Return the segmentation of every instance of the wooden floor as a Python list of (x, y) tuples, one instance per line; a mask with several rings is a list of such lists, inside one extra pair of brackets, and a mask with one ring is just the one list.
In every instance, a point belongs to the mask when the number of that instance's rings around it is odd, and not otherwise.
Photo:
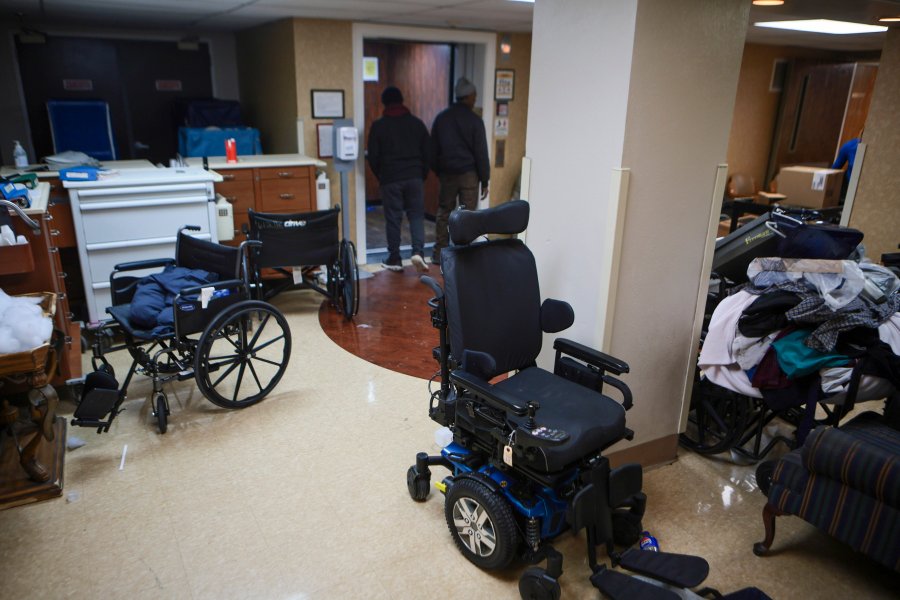
[[(319, 309), (319, 322), (329, 338), (346, 350), (370, 362), (401, 373), (429, 380), (439, 368), (432, 356), (432, 349), (439, 344), (438, 331), (432, 327), (428, 302), (432, 295), (432, 291), (419, 281), (420, 274), (411, 266), (406, 266), (403, 272), (379, 271), (372, 277), (360, 281), (360, 301), (358, 315), (351, 321), (347, 321), (325, 301)], [(432, 265), (429, 275), (442, 283), (439, 270)]]

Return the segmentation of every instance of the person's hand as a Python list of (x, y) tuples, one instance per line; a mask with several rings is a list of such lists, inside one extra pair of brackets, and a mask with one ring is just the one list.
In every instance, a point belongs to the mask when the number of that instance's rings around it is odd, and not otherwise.
[(480, 199), (484, 199), (488, 197), (489, 191), (489, 184), (484, 184), (486, 185), (482, 185), (481, 190)]

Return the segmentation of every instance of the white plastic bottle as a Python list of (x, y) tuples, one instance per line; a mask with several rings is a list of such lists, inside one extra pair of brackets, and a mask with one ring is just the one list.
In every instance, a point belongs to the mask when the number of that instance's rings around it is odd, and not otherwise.
[(230, 202), (221, 194), (217, 194), (216, 210), (217, 214), (217, 233), (219, 242), (234, 240), (234, 227), (233, 208)]
[(29, 164), (28, 158), (25, 150), (17, 139), (14, 142), (14, 150), (13, 155), (14, 159), (14, 163), (17, 168), (23, 168), (28, 166)]

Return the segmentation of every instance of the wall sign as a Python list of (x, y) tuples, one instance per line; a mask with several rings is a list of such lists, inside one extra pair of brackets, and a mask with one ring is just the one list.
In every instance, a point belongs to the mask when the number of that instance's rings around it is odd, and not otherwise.
[(63, 79), (62, 81), (64, 89), (68, 91), (93, 91), (93, 83), (91, 79)]
[(378, 57), (363, 57), (363, 82), (379, 82), (379, 72)]
[(508, 117), (495, 117), (494, 124), (494, 137), (499, 137), (501, 138), (509, 136), (509, 121)]
[(319, 158), (333, 158), (333, 123), (321, 123), (317, 125), (317, 150)]
[(344, 94), (343, 90), (311, 90), (312, 119), (344, 118)]
[(497, 69), (495, 72), (495, 101), (514, 100), (514, 69)]
[(182, 80), (165, 80), (159, 79), (155, 81), (155, 87), (157, 91), (172, 92), (178, 92), (182, 91)]

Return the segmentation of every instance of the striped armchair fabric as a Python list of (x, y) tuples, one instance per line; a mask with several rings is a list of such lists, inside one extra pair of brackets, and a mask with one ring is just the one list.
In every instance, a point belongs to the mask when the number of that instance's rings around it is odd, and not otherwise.
[(783, 514), (796, 515), (887, 567), (900, 572), (900, 450), (900, 432), (885, 424), (881, 415), (867, 411), (839, 428), (820, 427), (812, 432), (802, 447), (781, 458), (775, 468), (764, 514), (767, 540), (753, 547), (756, 554), (765, 554), (774, 538), (774, 518)]

